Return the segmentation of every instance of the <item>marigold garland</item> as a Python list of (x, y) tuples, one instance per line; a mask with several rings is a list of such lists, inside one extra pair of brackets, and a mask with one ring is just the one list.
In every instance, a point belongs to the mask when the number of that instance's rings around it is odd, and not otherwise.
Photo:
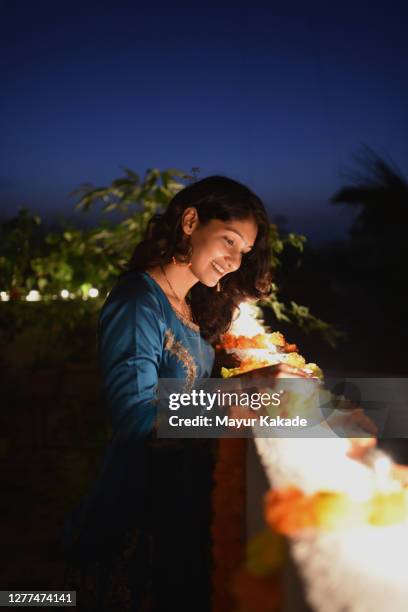
[(213, 563), (214, 567), (212, 576), (213, 588), (213, 612), (225, 612), (233, 609), (232, 576), (242, 564), (245, 556), (245, 485), (246, 463), (246, 439), (236, 438), (221, 438), (218, 442), (218, 453), (214, 473), (214, 485), (212, 498), (213, 508), (213, 516), (211, 532), (213, 544)]
[[(239, 605), (239, 612), (275, 612), (282, 604), (282, 590), (280, 576), (280, 568), (284, 563), (281, 537), (275, 534), (274, 546), (270, 546), (264, 557), (255, 544), (255, 553), (249, 549), (246, 567), (243, 566), (245, 555), (245, 484), (246, 462), (246, 440), (237, 438), (223, 438), (219, 440), (218, 455), (214, 473), (212, 536), (213, 542), (213, 612), (222, 612), (235, 609), (234, 602)], [(216, 348), (231, 351), (235, 349), (267, 349), (274, 345), (279, 353), (285, 356), (285, 362), (293, 366), (305, 368), (314, 375), (321, 377), (322, 373), (319, 367), (314, 363), (307, 364), (305, 359), (297, 353), (297, 345), (287, 343), (281, 332), (273, 332), (249, 337), (227, 333), (223, 335), (220, 345)], [(269, 365), (271, 360), (248, 355), (240, 359), (239, 367), (221, 367), (220, 373), (222, 377), (227, 378), (258, 368)], [(274, 566), (267, 567), (271, 551), (274, 551)]]
[(307, 495), (294, 486), (279, 490), (270, 490), (265, 497), (265, 517), (268, 524), (277, 532), (289, 536), (294, 535), (303, 529), (314, 528), (325, 530), (343, 529), (365, 524), (370, 524), (374, 526), (382, 526), (394, 524), (408, 519), (408, 492), (404, 490), (387, 493), (377, 492), (367, 501), (354, 501), (346, 494), (338, 492), (320, 491), (312, 495)]
[[(236, 456), (231, 451), (234, 443), (245, 443), (245, 440), (222, 440), (220, 442), (220, 454), (217, 467), (216, 488), (214, 499), (215, 518), (213, 527), (215, 571), (214, 576), (214, 612), (221, 612), (276, 612), (282, 604), (283, 594), (280, 574), (285, 562), (281, 547), (282, 542), (287, 543), (286, 536), (292, 536), (307, 528), (326, 530), (344, 529), (362, 525), (385, 526), (408, 520), (408, 475), (406, 466), (393, 466), (393, 477), (401, 482), (400, 489), (390, 491), (376, 490), (370, 500), (362, 501), (354, 500), (343, 492), (320, 491), (308, 496), (296, 487), (269, 491), (265, 497), (265, 518), (274, 539), (273, 543), (263, 540), (249, 542), (246, 565), (238, 569), (243, 552), (243, 521), (245, 486), (244, 482), (245, 466), (245, 454)], [(221, 346), (228, 351), (240, 350), (240, 363), (238, 367), (221, 368), (221, 377), (228, 378), (277, 362), (282, 362), (304, 370), (311, 375), (323, 379), (323, 373), (316, 363), (307, 363), (294, 344), (289, 344), (280, 332), (271, 333), (266, 330), (251, 337), (229, 333), (223, 335)], [(246, 349), (268, 349), (254, 356), (255, 350), (245, 353)], [(234, 470), (241, 461), (239, 478)], [(299, 408), (291, 397), (293, 410)], [(236, 511), (239, 507), (243, 513), (240, 518)], [(236, 607), (232, 605), (232, 594), (235, 599)]]

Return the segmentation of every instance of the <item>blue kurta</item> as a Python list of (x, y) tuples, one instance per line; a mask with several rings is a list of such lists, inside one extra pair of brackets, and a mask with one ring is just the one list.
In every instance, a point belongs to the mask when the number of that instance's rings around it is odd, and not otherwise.
[[(157, 506), (160, 488), (166, 479), (167, 493), (185, 494), (196, 476), (200, 478), (200, 465), (196, 474), (191, 471), (182, 477), (177, 473), (187, 460), (195, 461), (192, 454), (194, 440), (155, 440), (156, 390), (159, 378), (183, 378), (187, 387), (191, 387), (198, 379), (210, 376), (214, 361), (214, 348), (201, 337), (198, 327), (186, 320), (174, 310), (160, 286), (147, 272), (131, 271), (119, 279), (107, 298), (100, 314), (98, 330), (98, 352), (105, 400), (113, 433), (104, 457), (98, 478), (89, 491), (67, 517), (62, 536), (62, 545), (69, 557), (77, 562), (87, 562), (97, 559), (113, 550), (123, 534), (134, 526), (148, 530), (160, 519)], [(178, 467), (173, 469), (162, 450), (165, 445), (174, 459), (174, 450), (183, 446), (184, 460), (176, 462)], [(171, 508), (160, 507), (163, 521), (172, 515)], [(156, 485), (152, 489), (152, 478)]]
[(147, 435), (152, 431), (155, 414), (154, 400), (158, 378), (185, 378), (187, 385), (192, 385), (196, 379), (210, 376), (214, 359), (214, 348), (200, 336), (198, 327), (182, 318), (173, 308), (160, 286), (145, 272), (131, 272), (117, 284), (108, 297), (101, 312), (99, 324), (99, 357), (105, 395), (112, 425), (115, 431), (139, 437)]

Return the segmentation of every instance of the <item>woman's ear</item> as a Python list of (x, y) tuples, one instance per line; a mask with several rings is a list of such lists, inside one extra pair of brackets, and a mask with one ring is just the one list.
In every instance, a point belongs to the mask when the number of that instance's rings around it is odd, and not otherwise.
[(182, 222), (182, 226), (183, 230), (186, 234), (191, 235), (196, 228), (198, 224), (198, 214), (196, 208), (192, 207), (188, 207), (183, 213)]

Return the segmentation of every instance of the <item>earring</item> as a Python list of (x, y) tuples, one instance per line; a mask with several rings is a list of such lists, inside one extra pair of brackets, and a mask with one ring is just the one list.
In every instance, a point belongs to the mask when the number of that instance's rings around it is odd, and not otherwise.
[(219, 281), (217, 282), (216, 291), (219, 292), (221, 291), (221, 286)]
[(181, 267), (191, 267), (192, 265), (191, 259), (193, 251), (191, 240), (187, 239), (187, 243), (189, 246), (187, 254), (185, 256), (185, 262), (180, 262), (174, 257), (176, 256), (172, 256), (172, 261), (174, 265)]
[(172, 259), (173, 264), (180, 267), (191, 267), (192, 263), (192, 262), (185, 263), (181, 263), (176, 260), (175, 256), (173, 256)]

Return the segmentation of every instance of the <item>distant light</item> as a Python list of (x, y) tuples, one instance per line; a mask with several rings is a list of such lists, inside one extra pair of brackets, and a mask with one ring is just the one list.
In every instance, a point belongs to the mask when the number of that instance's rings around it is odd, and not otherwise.
[(26, 296), (26, 300), (29, 301), (39, 301), (41, 298), (40, 293), (36, 290), (30, 290), (29, 294)]
[(64, 289), (60, 291), (60, 294), (63, 299), (67, 299), (69, 296), (69, 291), (66, 289)]
[(0, 294), (0, 300), (3, 301), (9, 301), (10, 297), (8, 292), (6, 291), (1, 291)]
[(89, 291), (88, 295), (92, 298), (96, 298), (99, 294), (99, 292), (97, 288), (92, 287)]

